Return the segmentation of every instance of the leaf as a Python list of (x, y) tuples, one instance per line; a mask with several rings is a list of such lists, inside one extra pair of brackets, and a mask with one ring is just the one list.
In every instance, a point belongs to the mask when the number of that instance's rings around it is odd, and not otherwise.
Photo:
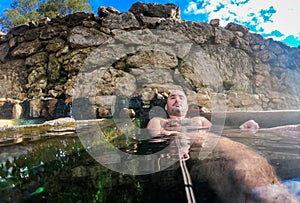
[(38, 188), (36, 188), (38, 189), (29, 195), (34, 195), (42, 193), (45, 189), (45, 187), (40, 187)]

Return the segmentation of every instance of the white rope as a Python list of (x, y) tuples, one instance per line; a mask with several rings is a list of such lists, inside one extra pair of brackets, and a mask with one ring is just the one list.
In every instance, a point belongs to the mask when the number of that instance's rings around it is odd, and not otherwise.
[(185, 188), (187, 198), (188, 202), (189, 203), (196, 203), (196, 202), (192, 186), (192, 183), (190, 175), (186, 165), (185, 159), (183, 159), (183, 157), (185, 154), (182, 150), (180, 143), (178, 139), (180, 138), (176, 137), (175, 140), (176, 140), (176, 144), (178, 148), (179, 154), (180, 166), (182, 171)]

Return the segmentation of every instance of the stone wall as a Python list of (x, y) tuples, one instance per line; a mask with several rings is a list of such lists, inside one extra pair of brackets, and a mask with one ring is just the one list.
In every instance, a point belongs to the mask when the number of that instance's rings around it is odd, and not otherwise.
[[(299, 109), (300, 63), (300, 50), (250, 32), (248, 28), (230, 22), (224, 29), (218, 25), (218, 19), (214, 19), (209, 23), (187, 21), (181, 20), (178, 6), (171, 4), (164, 5), (136, 3), (126, 12), (121, 13), (112, 7), (99, 7), (97, 15), (85, 13), (76, 13), (63, 17), (47, 18), (11, 29), (7, 34), (0, 34), (0, 96), (4, 102), (19, 103), (34, 100), (67, 100), (66, 103), (73, 99), (90, 97), (91, 102), (98, 98), (95, 109), (110, 109), (115, 96), (123, 95), (128, 96), (141, 96), (146, 105), (153, 97), (157, 89), (160, 94), (166, 92), (170, 89), (179, 88), (186, 90), (189, 96), (189, 101), (212, 110), (214, 99), (218, 105), (224, 105), (226, 110), (233, 111), (288, 109)], [(38, 115), (42, 115), (40, 108)]]

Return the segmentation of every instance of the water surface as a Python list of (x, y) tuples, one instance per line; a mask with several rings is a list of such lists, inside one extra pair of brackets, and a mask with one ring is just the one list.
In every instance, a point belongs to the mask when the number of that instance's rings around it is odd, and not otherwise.
[[(0, 202), (7, 202), (89, 202), (186, 202), (182, 173), (178, 162), (164, 170), (153, 174), (133, 176), (115, 172), (99, 164), (83, 147), (76, 133), (70, 129), (38, 129), (29, 130), (0, 132), (0, 160), (1, 164), (0, 177)], [(298, 178), (300, 178), (300, 139), (298, 133), (272, 133), (264, 131), (253, 133), (236, 129), (225, 129), (222, 135), (253, 148), (268, 160), (284, 183), (295, 193), (299, 192)], [(106, 123), (102, 129), (107, 132), (107, 138), (114, 146), (127, 153), (144, 155), (154, 153), (163, 149), (170, 143), (170, 139), (162, 138), (153, 139), (150, 141), (137, 140), (138, 132), (134, 138), (118, 134), (115, 127)], [(195, 194), (197, 202), (221, 202), (205, 180), (195, 178), (195, 174), (191, 171)], [(176, 156), (174, 152), (163, 153), (159, 159), (149, 160), (149, 167), (159, 168), (161, 163)], [(92, 131), (92, 127), (88, 124), (83, 127)], [(188, 166), (194, 162), (193, 158), (187, 161)], [(118, 164), (125, 165), (122, 159)]]

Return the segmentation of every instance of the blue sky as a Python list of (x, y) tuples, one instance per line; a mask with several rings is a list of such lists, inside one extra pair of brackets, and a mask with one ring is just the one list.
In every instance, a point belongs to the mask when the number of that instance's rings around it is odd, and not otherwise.
[[(127, 12), (132, 4), (138, 1), (149, 3), (174, 3), (180, 6), (181, 12), (181, 18), (184, 20), (190, 20), (204, 22), (208, 22), (212, 19), (219, 18), (221, 26), (224, 27), (230, 22), (235, 22), (246, 26), (253, 32), (260, 34), (266, 38), (270, 37), (277, 41), (281, 41), (291, 46), (296, 47), (300, 46), (300, 25), (299, 21), (300, 17), (300, 0), (168, 0), (134, 0), (89, 0), (96, 14), (99, 6), (112, 6), (122, 12)], [(5, 8), (9, 8), (10, 3), (14, 0), (2, 0), (0, 4), (0, 12), (2, 13)]]

